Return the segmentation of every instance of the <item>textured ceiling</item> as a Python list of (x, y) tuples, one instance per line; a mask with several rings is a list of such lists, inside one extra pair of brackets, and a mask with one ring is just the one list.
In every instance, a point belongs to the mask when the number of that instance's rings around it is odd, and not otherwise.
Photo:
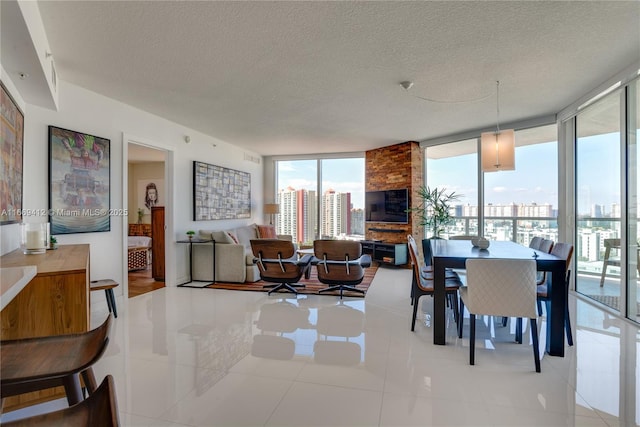
[[(500, 119), (502, 123), (555, 113), (640, 58), (640, 2), (541, 2), (266, 2), (158, 2), (39, 1), (40, 10), (60, 78), (228, 142), (267, 155), (360, 151), (410, 140), (421, 140), (496, 124), (495, 80), (500, 80)], [(408, 92), (398, 85), (403, 79), (415, 82)]]

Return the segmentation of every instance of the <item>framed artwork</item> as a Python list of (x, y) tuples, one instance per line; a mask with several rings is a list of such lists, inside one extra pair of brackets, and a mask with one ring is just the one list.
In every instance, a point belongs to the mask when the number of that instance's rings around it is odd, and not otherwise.
[(138, 210), (142, 209), (144, 215), (151, 213), (151, 208), (155, 206), (164, 206), (164, 200), (161, 199), (164, 197), (164, 179), (147, 179), (143, 180), (138, 180), (137, 187), (137, 206)]
[(2, 82), (0, 81), (1, 92), (0, 97), (0, 225), (22, 222), (23, 170), (23, 147), (24, 125), (24, 116)]
[(110, 231), (110, 216), (116, 214), (110, 208), (110, 140), (75, 131), (49, 126), (49, 211), (51, 234), (66, 234)]
[(196, 161), (194, 161), (193, 169), (194, 173), (194, 194), (193, 217), (194, 221), (226, 219), (245, 219), (251, 217), (251, 185), (249, 173)]

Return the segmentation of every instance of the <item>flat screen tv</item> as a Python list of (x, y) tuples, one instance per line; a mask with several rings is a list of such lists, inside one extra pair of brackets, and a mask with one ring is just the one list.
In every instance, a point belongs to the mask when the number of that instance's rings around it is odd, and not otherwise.
[(365, 217), (367, 222), (407, 223), (409, 214), (405, 211), (409, 208), (408, 189), (397, 189), (395, 190), (369, 191), (365, 192)]

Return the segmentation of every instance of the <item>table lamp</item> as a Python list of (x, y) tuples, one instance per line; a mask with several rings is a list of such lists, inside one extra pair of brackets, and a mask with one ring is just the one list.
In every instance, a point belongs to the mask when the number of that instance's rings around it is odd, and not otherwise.
[(273, 215), (275, 214), (279, 214), (279, 204), (272, 203), (268, 203), (264, 205), (264, 213), (270, 215), (270, 225), (273, 225)]

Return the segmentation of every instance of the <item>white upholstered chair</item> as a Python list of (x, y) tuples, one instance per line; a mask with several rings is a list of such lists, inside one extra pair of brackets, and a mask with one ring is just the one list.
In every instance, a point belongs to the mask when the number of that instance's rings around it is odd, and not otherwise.
[[(530, 318), (533, 344), (533, 349), (536, 372), (540, 372), (539, 346), (538, 341), (536, 299), (536, 260), (494, 259), (470, 259), (466, 261), (467, 277), (467, 285), (459, 289), (461, 301), (461, 314), (466, 304), (470, 317), (470, 364), (475, 365), (475, 315), (486, 315), (525, 318)], [(459, 323), (459, 337), (462, 337), (463, 316), (461, 315)]]

